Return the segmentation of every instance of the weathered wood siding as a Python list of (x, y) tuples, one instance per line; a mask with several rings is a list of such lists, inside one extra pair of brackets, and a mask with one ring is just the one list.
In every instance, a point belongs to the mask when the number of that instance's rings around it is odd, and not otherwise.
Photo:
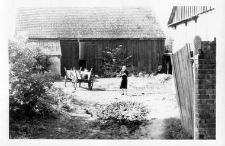
[(146, 71), (150, 73), (151, 73), (156, 70), (158, 65), (162, 63), (162, 59), (164, 51), (164, 39), (147, 40), (131, 39), (118, 39), (114, 40), (85, 40), (85, 42), (87, 42), (85, 53), (86, 58), (88, 58), (88, 68), (93, 67), (95, 73), (99, 74), (103, 73), (102, 72), (101, 68), (102, 62), (96, 58), (102, 58), (102, 51), (107, 48), (112, 49), (119, 47), (119, 45), (120, 45), (124, 46), (121, 48), (126, 49), (126, 55), (132, 55), (132, 62), (133, 66), (137, 68), (140, 71)]
[[(126, 55), (128, 56), (132, 55), (132, 63), (135, 68), (139, 71), (146, 71), (150, 73), (154, 72), (159, 64), (162, 64), (162, 58), (164, 50), (164, 39), (147, 39), (143, 40), (137, 39), (104, 39), (100, 40), (98, 39), (94, 40), (94, 39), (88, 40), (81, 40), (84, 50), (83, 55), (83, 59), (87, 59), (87, 69), (93, 68), (94, 73), (99, 74), (103, 73), (101, 67), (102, 63), (101, 59), (96, 59), (102, 57), (102, 51), (107, 48), (110, 49), (114, 49), (122, 45), (122, 49), (126, 49)], [(43, 49), (42, 51), (49, 55), (58, 56), (62, 57), (57, 57), (52, 60), (58, 59), (51, 68), (55, 73), (56, 69), (58, 74), (64, 75), (64, 66), (68, 69), (74, 67), (78, 69), (79, 49), (78, 40), (65, 40), (67, 39), (59, 40), (39, 39), (35, 39), (30, 42), (35, 43)], [(60, 59), (60, 64), (59, 62)]]
[(190, 51), (190, 47), (191, 46), (187, 45), (172, 55), (171, 57), (173, 72), (173, 74), (175, 81), (177, 95), (177, 99), (180, 111), (180, 114), (182, 125), (187, 131), (188, 132), (193, 136), (194, 128), (194, 82), (193, 71), (191, 62)]

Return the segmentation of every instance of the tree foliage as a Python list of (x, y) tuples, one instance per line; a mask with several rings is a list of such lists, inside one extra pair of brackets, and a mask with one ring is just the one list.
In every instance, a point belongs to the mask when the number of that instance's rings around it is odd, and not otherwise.
[(9, 92), (9, 98), (10, 118), (16, 119), (21, 118), (28, 117), (32, 117), (36, 115), (46, 114), (47, 110), (45, 104), (40, 102), (39, 99), (44, 98), (46, 94), (46, 90), (52, 86), (53, 81), (51, 72), (47, 69), (50, 64), (49, 63), (45, 57), (44, 61), (40, 53), (41, 49), (35, 45), (27, 43), (26, 41), (20, 40), (9, 40), (8, 44), (9, 56), (9, 64), (10, 68), (9, 73), (9, 83), (10, 87)]
[(130, 61), (132, 57), (133, 56), (127, 56), (126, 53), (126, 49), (123, 49), (121, 44), (118, 48), (112, 49), (107, 48), (104, 50), (103, 51), (103, 63), (102, 70), (103, 68), (104, 77), (116, 77), (116, 76), (119, 72), (120, 71), (122, 66), (125, 65), (129, 67), (131, 66)]
[(172, 52), (173, 48), (173, 45), (174, 39), (170, 37), (167, 37), (165, 41), (165, 51), (166, 53), (171, 52)]

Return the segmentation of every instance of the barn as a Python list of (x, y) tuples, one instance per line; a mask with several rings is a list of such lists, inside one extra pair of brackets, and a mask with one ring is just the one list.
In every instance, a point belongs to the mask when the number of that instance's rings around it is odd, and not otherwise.
[(132, 55), (132, 65), (139, 71), (146, 71), (150, 73), (157, 69), (158, 65), (162, 64), (164, 49), (165, 36), (157, 21), (156, 15), (154, 13), (151, 8), (121, 7), (62, 7), (58, 8), (21, 8), (18, 10), (16, 24), (15, 34), (22, 33), (26, 33), (28, 36), (28, 42), (36, 44), (42, 48), (46, 55), (50, 56), (51, 65), (50, 69), (56, 74), (64, 76), (64, 67), (68, 69), (75, 67), (77, 70), (81, 65), (85, 65), (87, 69), (93, 68), (94, 74), (101, 74), (102, 72), (101, 66), (102, 62), (101, 58), (103, 49), (112, 49), (117, 48), (120, 44), (126, 52), (126, 55)]

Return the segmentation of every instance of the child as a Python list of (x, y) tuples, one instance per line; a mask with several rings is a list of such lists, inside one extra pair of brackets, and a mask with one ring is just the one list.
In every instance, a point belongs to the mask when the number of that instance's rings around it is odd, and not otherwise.
[(126, 70), (126, 66), (123, 66), (121, 72), (120, 73), (122, 77), (121, 86), (120, 84), (120, 89), (122, 89), (122, 95), (124, 95), (124, 89), (127, 96), (127, 83), (128, 71)]

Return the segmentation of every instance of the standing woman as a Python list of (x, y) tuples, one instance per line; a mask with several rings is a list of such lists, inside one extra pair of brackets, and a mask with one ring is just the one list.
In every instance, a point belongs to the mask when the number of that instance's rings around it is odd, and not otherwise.
[(127, 94), (127, 81), (128, 83), (127, 79), (128, 75), (128, 71), (126, 70), (126, 66), (123, 66), (121, 72), (120, 73), (122, 77), (121, 86), (120, 84), (120, 89), (122, 89), (122, 95), (124, 95), (124, 89), (125, 91), (126, 96)]

